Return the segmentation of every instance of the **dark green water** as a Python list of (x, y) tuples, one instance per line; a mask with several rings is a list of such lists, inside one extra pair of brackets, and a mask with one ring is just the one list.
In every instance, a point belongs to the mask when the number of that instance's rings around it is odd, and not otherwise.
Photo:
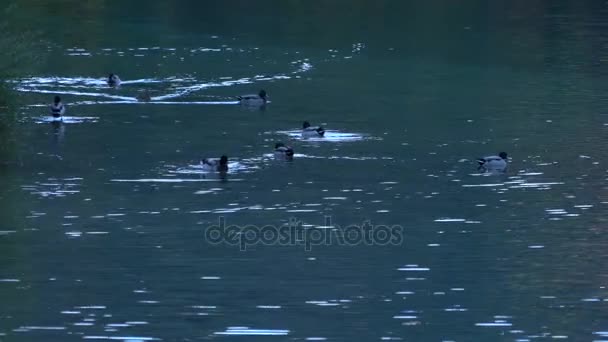
[[(34, 65), (14, 84), (26, 104), (19, 112), (17, 163), (4, 169), (0, 181), (0, 341), (145, 340), (182, 341), (267, 341), (302, 340), (353, 341), (523, 341), (563, 339), (577, 341), (608, 340), (607, 206), (607, 90), (608, 6), (603, 2), (518, 1), (500, 4), (482, 2), (320, 1), (286, 1), (278, 3), (187, 1), (23, 1), (14, 19), (42, 31), (41, 64)], [(39, 122), (54, 94), (62, 95), (69, 116), (93, 118), (57, 126)], [(477, 171), (474, 158), (504, 150), (512, 157), (506, 174), (484, 175)], [(244, 229), (236, 238), (248, 246), (212, 243), (209, 238), (220, 220)], [(200, 159), (228, 154), (232, 166), (227, 176), (202, 173)], [(266, 228), (266, 243), (253, 239), (254, 227), (281, 227), (299, 221), (297, 241), (279, 241), (279, 231)], [(264, 89), (271, 101), (263, 110), (235, 105), (235, 96)], [(298, 132), (304, 119), (329, 130), (324, 139), (301, 139)], [(289, 143), (297, 153), (292, 163), (275, 159), (272, 153), (275, 141)], [(350, 226), (372, 224), (376, 240), (365, 239)], [(110, 90), (103, 80), (110, 71), (119, 74), (124, 84)], [(136, 97), (148, 90), (151, 102), (137, 102)], [(388, 231), (393, 243), (383, 243)]]

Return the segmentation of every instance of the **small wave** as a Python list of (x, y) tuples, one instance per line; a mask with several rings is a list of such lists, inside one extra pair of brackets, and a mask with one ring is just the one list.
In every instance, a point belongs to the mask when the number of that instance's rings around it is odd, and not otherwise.
[[(112, 179), (109, 181), (116, 182), (128, 182), (151, 183), (175, 183), (196, 182), (213, 182), (218, 180), (216, 179), (211, 179), (203, 178), (199, 179), (181, 178), (143, 178), (141, 179)], [(232, 181), (240, 181), (243, 179), (229, 179)]]
[[(226, 87), (249, 84), (262, 81), (287, 80), (300, 76), (287, 76), (308, 72), (314, 67), (307, 58), (291, 62), (298, 67), (295, 71), (279, 73), (272, 75), (257, 75), (250, 77), (243, 77), (236, 79), (232, 77), (218, 77), (222, 81), (201, 82), (192, 77), (181, 78), (176, 76), (171, 76), (163, 79), (147, 78), (121, 81), (121, 87), (140, 84), (158, 84), (167, 83), (173, 85), (177, 83), (185, 83), (168, 90), (167, 94), (151, 97), (151, 101), (163, 101), (186, 96), (205, 89), (219, 87)], [(117, 90), (108, 86), (106, 78), (78, 77), (67, 77), (50, 76), (46, 77), (33, 77), (9, 81), (16, 84), (16, 90), (23, 92), (59, 94), (94, 97), (104, 97), (112, 99), (137, 102), (137, 98), (128, 96), (122, 96), (105, 93), (76, 91), (75, 89), (89, 88)], [(202, 102), (196, 103), (190, 102), (186, 104), (232, 104), (237, 101), (223, 102)], [(89, 52), (84, 52), (78, 49), (71, 49), (71, 52), (81, 55)], [(216, 51), (212, 49), (200, 48), (192, 51)], [(165, 104), (183, 104), (172, 102), (165, 102)], [(111, 51), (111, 49), (104, 49), (104, 51)], [(138, 48), (142, 50), (148, 48)], [(186, 83), (195, 83), (189, 85)]]
[[(192, 164), (185, 167), (181, 167), (175, 170), (169, 170), (168, 173), (171, 174), (213, 174), (218, 172), (211, 170), (204, 167), (200, 164)], [(258, 166), (254, 165), (245, 164), (237, 161), (233, 162), (228, 162), (228, 174), (252, 172), (255, 168), (256, 169), (260, 168)]]
[(225, 331), (215, 332), (214, 335), (267, 335), (284, 336), (289, 334), (289, 330), (264, 329), (253, 329), (246, 327), (228, 327)]
[(62, 94), (82, 96), (97, 97), (103, 97), (120, 100), (131, 101), (137, 101), (137, 98), (133, 97), (121, 96), (108, 94), (104, 93), (86, 92), (71, 91), (55, 90), (45, 90), (34, 88), (29, 88), (19, 87), (15, 89), (18, 91), (27, 92), (43, 93), (50, 94)]
[(70, 123), (81, 123), (90, 122), (94, 123), (98, 121), (99, 117), (88, 117), (68, 116), (64, 116), (60, 118), (56, 118), (51, 116), (41, 116), (43, 117), (32, 118), (34, 119), (36, 123), (49, 123), (53, 122)]
[(66, 197), (67, 195), (76, 194), (81, 191), (77, 189), (80, 187), (80, 183), (74, 181), (77, 180), (81, 180), (80, 178), (76, 179), (67, 178), (65, 179), (60, 179), (50, 178), (45, 182), (37, 182), (33, 184), (29, 185), (22, 185), (21, 189), (31, 194), (38, 195), (44, 198)]
[(116, 340), (128, 342), (150, 341), (158, 341), (162, 339), (150, 337), (130, 336), (94, 336), (90, 335), (92, 336), (84, 336), (83, 339), (88, 340)]
[(331, 142), (348, 142), (355, 141), (368, 140), (379, 139), (362, 134), (358, 133), (344, 133), (339, 131), (333, 130), (326, 130), (323, 137), (304, 137), (301, 130), (292, 130), (288, 131), (278, 131), (274, 133), (280, 134), (287, 135), (291, 138), (297, 140), (308, 141)]
[[(119, 101), (79, 101), (66, 104), (71, 107), (75, 106), (90, 105), (97, 105), (101, 104), (106, 105), (117, 104), (124, 105), (122, 104), (141, 105), (237, 105), (240, 103), (237, 101), (154, 101), (144, 102), (129, 100), (123, 100)], [(48, 107), (48, 104), (33, 104), (28, 107)]]
[[(340, 156), (319, 156), (295, 153), (293, 158), (297, 158), (320, 159), (325, 159), (334, 160), (332, 159), (349, 160), (363, 161), (370, 160), (392, 160), (392, 157), (367, 157), (361, 156), (363, 157)], [(276, 159), (274, 153), (267, 153), (269, 154), (264, 154), (264, 158), (271, 159)]]

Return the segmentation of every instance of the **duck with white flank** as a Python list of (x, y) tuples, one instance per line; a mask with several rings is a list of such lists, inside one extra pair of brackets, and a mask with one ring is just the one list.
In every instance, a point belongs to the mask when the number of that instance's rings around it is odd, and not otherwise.
[(496, 156), (487, 156), (482, 158), (478, 158), (477, 161), (479, 165), (478, 170), (486, 172), (504, 172), (507, 167), (507, 152), (501, 152)]
[(110, 73), (108, 77), (108, 78), (107, 82), (110, 87), (117, 87), (119, 86), (121, 82), (120, 78), (116, 74)]
[(63, 115), (65, 112), (65, 106), (62, 104), (61, 99), (58, 95), (54, 97), (54, 102), (50, 106), (51, 115), (56, 119), (60, 119)]
[(303, 124), (302, 136), (305, 137), (323, 137), (325, 133), (324, 127), (320, 126), (316, 127), (312, 127), (308, 121), (304, 121)]
[(219, 160), (215, 159), (206, 158), (201, 161), (201, 165), (206, 171), (219, 172), (227, 172), (228, 170), (228, 158), (226, 155), (222, 155)]
[(240, 104), (248, 106), (262, 106), (266, 104), (267, 102), (267, 95), (265, 90), (259, 90), (261, 91), (257, 94), (253, 94), (237, 96), (237, 100), (238, 99)]
[(281, 142), (277, 142), (275, 145), (275, 157), (283, 159), (293, 159), (294, 153), (294, 151), (292, 147), (288, 146)]

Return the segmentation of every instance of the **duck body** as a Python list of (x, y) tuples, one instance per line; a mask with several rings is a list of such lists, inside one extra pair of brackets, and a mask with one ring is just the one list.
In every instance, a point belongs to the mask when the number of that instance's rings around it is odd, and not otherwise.
[(284, 145), (283, 143), (276, 143), (275, 145), (275, 149), (274, 154), (275, 152), (275, 157), (283, 159), (293, 159), (294, 153), (294, 151), (292, 147)]
[(237, 96), (238, 101), (239, 100), (240, 105), (253, 106), (262, 106), (266, 104), (267, 102), (267, 95), (265, 91), (266, 90), (262, 90), (257, 94), (252, 94)]
[(201, 166), (202, 166), (204, 170), (212, 172), (227, 172), (228, 170), (228, 160), (227, 156), (223, 155), (223, 157), (222, 155), (218, 161), (218, 159), (204, 158), (201, 162)]
[(499, 155), (489, 156), (477, 159), (478, 165), (479, 163), (478, 170), (489, 172), (495, 171), (504, 172), (507, 167), (507, 153), (503, 152), (500, 152)]
[(303, 124), (302, 136), (305, 137), (323, 137), (325, 133), (324, 127), (320, 126), (316, 127), (312, 127), (308, 121), (305, 121)]
[(57, 119), (61, 119), (65, 112), (65, 106), (63, 105), (59, 96), (56, 96), (54, 100), (53, 104), (50, 105), (50, 112), (53, 118)]
[(110, 87), (117, 87), (120, 85), (121, 81), (118, 75), (112, 73), (110, 74), (109, 74), (107, 82)]

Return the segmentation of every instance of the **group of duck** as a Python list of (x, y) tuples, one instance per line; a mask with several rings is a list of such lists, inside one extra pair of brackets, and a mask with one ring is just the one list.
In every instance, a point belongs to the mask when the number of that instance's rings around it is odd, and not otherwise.
[[(478, 165), (478, 170), (484, 172), (505, 172), (507, 168), (508, 157), (506, 152), (501, 152), (497, 155), (488, 156), (477, 159)], [(260, 90), (258, 94), (252, 94), (237, 96), (238, 103), (242, 105), (261, 107), (266, 105), (267, 101), (267, 94), (265, 90)], [(203, 168), (207, 171), (228, 172), (228, 156), (222, 155), (219, 159), (205, 158), (200, 163)], [(274, 150), (275, 158), (286, 160), (292, 160), (294, 156), (294, 151), (292, 147), (288, 146), (281, 142), (276, 142)], [(325, 131), (322, 126), (313, 127), (308, 121), (304, 121), (302, 127), (302, 138), (319, 137), (324, 137)], [(66, 110), (59, 96), (55, 96), (54, 101), (49, 108), (52, 116), (55, 120), (60, 121)], [(109, 87), (120, 87), (121, 81), (118, 75), (111, 73), (106, 80)], [(150, 97), (148, 93), (138, 97), (138, 100), (149, 101)]]
[[(201, 161), (201, 165), (205, 171), (209, 171), (228, 172), (228, 158), (226, 155), (222, 155), (219, 159), (206, 158)], [(293, 148), (281, 142), (276, 142), (274, 149), (274, 154), (276, 159), (289, 161), (293, 159), (295, 153)], [(301, 134), (303, 138), (319, 137), (323, 137), (325, 133), (323, 126), (312, 127), (308, 121), (304, 121)], [(245, 95), (249, 97), (253, 95)]]
[[(63, 115), (65, 114), (66, 108), (59, 96), (55, 96), (53, 102), (50, 106), (50, 113), (55, 121), (62, 121)], [(120, 85), (121, 81), (118, 75), (111, 73), (108, 77), (107, 82), (108, 86), (113, 87), (117, 87)]]
[[(254, 107), (260, 107), (265, 106), (268, 101), (266, 90), (260, 90), (258, 94), (250, 94), (237, 96), (238, 103), (245, 106)], [(207, 171), (216, 172), (228, 172), (228, 156), (222, 155), (219, 159), (211, 158), (203, 158), (200, 163), (202, 168)], [(302, 127), (302, 138), (322, 138), (325, 134), (325, 129), (321, 126), (312, 126), (308, 121), (304, 121)], [(274, 154), (277, 159), (288, 160), (292, 160), (294, 156), (294, 149), (290, 146), (288, 146), (281, 142), (276, 142), (274, 149)], [(53, 103), (50, 106), (50, 111), (54, 120), (61, 121), (66, 109), (59, 96), (55, 96)], [(106, 81), (108, 86), (115, 88), (121, 85), (121, 81), (118, 75), (110, 73)], [(150, 101), (150, 95), (146, 93), (137, 97), (141, 101)]]
[[(501, 152), (497, 155), (493, 155), (480, 158), (477, 159), (478, 167), (478, 171), (486, 173), (503, 173), (507, 170), (508, 156), (506, 152)], [(206, 158), (201, 161), (201, 165), (205, 171), (228, 172), (228, 158), (226, 155), (222, 155), (219, 159)], [(288, 146), (281, 142), (276, 142), (274, 152), (276, 158), (282, 160), (292, 160), (294, 156), (294, 151), (292, 147)], [(324, 134), (324, 129), (321, 127), (311, 127), (307, 121), (303, 123), (302, 137), (322, 137)]]
[[(237, 96), (237, 99), (241, 105), (258, 107), (265, 106), (267, 102), (267, 95), (266, 91), (262, 89), (258, 94), (250, 94)], [(219, 159), (214, 159), (206, 158), (201, 161), (201, 164), (204, 169), (208, 171), (213, 171), (224, 172), (228, 171), (228, 159), (226, 155), (222, 155)], [(281, 142), (276, 142), (274, 149), (275, 158), (282, 160), (293, 160), (294, 154), (294, 149), (290, 146), (288, 146)], [(302, 131), (301, 133), (303, 138), (322, 137), (325, 135), (325, 129), (321, 126), (313, 127), (308, 121), (304, 121), (302, 127)]]

